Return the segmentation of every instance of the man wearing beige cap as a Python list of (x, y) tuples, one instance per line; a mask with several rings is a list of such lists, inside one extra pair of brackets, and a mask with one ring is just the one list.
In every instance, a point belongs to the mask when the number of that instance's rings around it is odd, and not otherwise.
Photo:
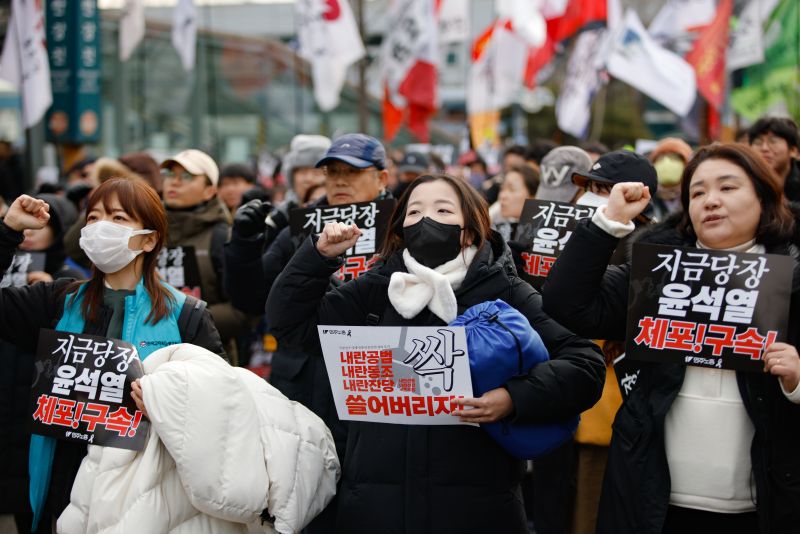
[(163, 200), (166, 207), (168, 225), (167, 248), (190, 246), (194, 248), (200, 275), (201, 298), (207, 302), (209, 310), (232, 362), (237, 361), (234, 338), (249, 331), (248, 315), (232, 307), (223, 291), (222, 280), (223, 258), (223, 246), (230, 234), (230, 214), (217, 196), (219, 170), (214, 160), (204, 152), (194, 149), (187, 149), (161, 163), (163, 182)]

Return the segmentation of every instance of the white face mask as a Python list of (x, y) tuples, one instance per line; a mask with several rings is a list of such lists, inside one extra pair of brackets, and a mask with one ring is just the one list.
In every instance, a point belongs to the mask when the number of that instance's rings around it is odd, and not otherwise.
[(604, 197), (596, 194), (590, 191), (586, 191), (578, 200), (576, 203), (578, 205), (582, 205), (591, 206), (597, 208), (608, 204), (608, 197)]
[(99, 221), (86, 225), (81, 231), (80, 246), (95, 266), (101, 271), (107, 274), (118, 272), (136, 258), (143, 250), (131, 250), (128, 246), (130, 238), (136, 235), (149, 234), (154, 230), (135, 230), (126, 226), (107, 221)]

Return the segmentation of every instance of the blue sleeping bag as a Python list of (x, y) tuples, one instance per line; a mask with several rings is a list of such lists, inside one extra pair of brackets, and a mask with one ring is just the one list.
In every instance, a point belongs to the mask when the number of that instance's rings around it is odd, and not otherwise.
[[(522, 314), (500, 299), (471, 306), (450, 325), (465, 327), (474, 397), (478, 397), (490, 390), (500, 387), (513, 377), (527, 374), (534, 366), (549, 359), (549, 355), (540, 337)], [(509, 453), (521, 459), (532, 459), (547, 453), (571, 438), (577, 427), (580, 417), (576, 416), (560, 423), (546, 424), (512, 424), (505, 420), (479, 425)]]

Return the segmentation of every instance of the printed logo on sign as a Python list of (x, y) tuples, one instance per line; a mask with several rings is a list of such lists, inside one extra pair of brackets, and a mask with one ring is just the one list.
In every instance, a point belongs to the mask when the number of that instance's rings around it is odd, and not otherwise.
[(176, 344), (180, 344), (181, 342), (180, 340), (176, 341), (166, 341), (158, 340), (150, 341), (144, 340), (139, 342), (139, 346), (143, 348), (149, 346), (154, 346), (165, 347), (170, 346)]
[(323, 334), (340, 335), (345, 335), (348, 337), (352, 337), (352, 331), (350, 330), (341, 330), (334, 329), (330, 330), (323, 330)]

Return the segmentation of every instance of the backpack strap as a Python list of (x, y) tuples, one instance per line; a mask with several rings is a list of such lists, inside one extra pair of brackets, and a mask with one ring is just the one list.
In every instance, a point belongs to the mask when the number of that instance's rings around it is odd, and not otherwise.
[(198, 299), (190, 295), (187, 295), (178, 319), (178, 326), (182, 341), (194, 339), (201, 323), (207, 304), (204, 300)]

